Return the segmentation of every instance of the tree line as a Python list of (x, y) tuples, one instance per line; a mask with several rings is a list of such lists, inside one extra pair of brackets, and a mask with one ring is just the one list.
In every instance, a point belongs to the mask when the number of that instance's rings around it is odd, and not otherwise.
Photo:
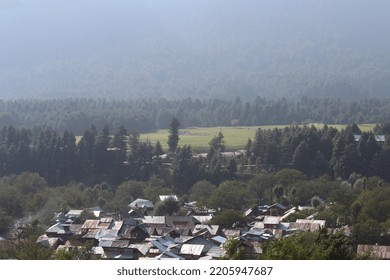
[[(225, 150), (223, 133), (219, 133), (210, 141), (208, 155), (204, 157), (194, 155), (191, 146), (179, 146), (179, 122), (177, 118), (173, 118), (170, 123), (168, 142), (169, 150), (164, 152), (160, 142), (140, 141), (138, 132), (130, 132), (122, 125), (113, 132), (107, 124), (100, 131), (93, 125), (85, 130), (78, 142), (71, 130), (60, 133), (48, 128), (35, 131), (30, 129), (7, 126), (0, 129), (0, 176), (20, 173), (26, 171), (38, 173), (45, 178), (50, 185), (66, 184), (72, 181), (82, 182), (90, 185), (104, 181), (116, 185), (126, 180), (148, 181), (152, 176), (162, 177), (183, 194), (198, 180), (208, 180), (218, 185), (221, 181), (233, 178), (239, 174), (252, 174), (281, 169), (287, 167), (299, 170), (311, 177), (327, 174), (335, 178), (347, 179), (353, 172), (365, 176), (378, 176), (390, 182), (389, 172), (390, 164), (390, 124), (377, 125), (373, 132), (361, 132), (357, 125), (350, 125), (340, 131), (326, 125), (322, 128), (311, 126), (290, 126), (283, 129), (258, 129), (254, 139), (248, 139), (244, 154), (237, 157), (227, 157), (222, 154)], [(168, 157), (163, 160), (160, 156), (167, 153)]]
[(183, 127), (197, 126), (201, 127), (249, 125), (288, 125), (320, 122), (328, 124), (375, 123), (382, 123), (390, 119), (390, 99), (363, 99), (356, 101), (344, 101), (333, 98), (314, 98), (304, 97), (297, 101), (293, 101), (285, 99), (271, 99), (258, 97), (250, 101), (243, 101), (239, 98), (229, 100), (217, 99), (199, 99), (187, 98), (179, 99), (125, 100), (87, 99), (82, 98), (68, 99), (26, 100), (0, 101), (0, 126), (11, 126), (28, 128), (34, 131), (49, 128), (60, 133), (66, 130), (71, 131), (76, 135), (80, 135), (93, 124), (99, 131), (107, 124), (112, 128), (123, 126), (129, 131), (136, 131), (140, 133), (167, 128), (171, 119), (177, 117)]
[[(224, 137), (221, 132), (210, 141), (207, 156), (201, 157), (194, 155), (190, 146), (180, 146), (179, 121), (175, 118), (170, 121), (169, 150), (164, 152), (160, 143), (141, 142), (137, 132), (128, 132), (123, 126), (112, 132), (107, 125), (101, 132), (93, 126), (85, 130), (79, 142), (72, 132), (65, 131), (60, 134), (47, 128), (36, 134), (26, 128), (4, 127), (0, 130), (1, 173), (0, 178), (0, 233), (7, 233), (15, 220), (28, 216), (36, 216), (49, 225), (53, 212), (92, 207), (98, 205), (107, 211), (125, 214), (131, 201), (141, 197), (157, 202), (158, 195), (176, 193), (182, 202), (197, 201), (199, 206), (220, 210), (211, 222), (229, 228), (235, 221), (246, 221), (242, 214), (246, 209), (259, 205), (278, 203), (291, 206), (302, 205), (311, 205), (314, 209), (293, 214), (289, 219), (303, 218), (316, 213), (316, 218), (326, 220), (329, 227), (340, 227), (353, 224), (353, 244), (364, 243), (390, 244), (388, 233), (389, 195), (388, 159), (390, 124), (377, 125), (373, 132), (362, 133), (356, 125), (351, 125), (340, 131), (326, 126), (320, 129), (313, 126), (293, 126), (282, 129), (258, 130), (253, 141), (249, 139), (244, 154), (236, 158), (224, 157)], [(161, 212), (167, 211), (178, 214), (181, 208), (164, 209), (164, 205), (156, 208)], [(378, 134), (385, 135), (386, 140), (380, 143), (374, 137)], [(355, 135), (361, 135), (358, 142)]]

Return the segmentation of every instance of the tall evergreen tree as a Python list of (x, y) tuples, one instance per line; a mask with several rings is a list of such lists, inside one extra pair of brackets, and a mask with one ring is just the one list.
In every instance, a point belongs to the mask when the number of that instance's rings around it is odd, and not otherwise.
[(171, 121), (169, 128), (168, 143), (169, 150), (172, 154), (175, 152), (178, 145), (179, 139), (179, 129), (180, 125), (179, 121), (175, 118), (174, 117)]

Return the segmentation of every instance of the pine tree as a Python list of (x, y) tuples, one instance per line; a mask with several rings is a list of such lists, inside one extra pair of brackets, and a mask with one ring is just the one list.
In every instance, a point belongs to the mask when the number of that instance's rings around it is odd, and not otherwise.
[(175, 152), (178, 145), (179, 139), (179, 129), (180, 125), (179, 121), (175, 118), (174, 117), (171, 121), (169, 128), (168, 144), (169, 150), (172, 154)]

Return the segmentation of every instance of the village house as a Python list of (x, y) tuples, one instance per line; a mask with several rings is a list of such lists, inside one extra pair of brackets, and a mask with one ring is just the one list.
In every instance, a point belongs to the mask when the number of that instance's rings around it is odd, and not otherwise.
[(133, 217), (137, 217), (152, 216), (153, 214), (154, 209), (154, 205), (152, 201), (138, 198), (128, 205), (128, 206), (130, 209), (128, 213), (129, 215)]

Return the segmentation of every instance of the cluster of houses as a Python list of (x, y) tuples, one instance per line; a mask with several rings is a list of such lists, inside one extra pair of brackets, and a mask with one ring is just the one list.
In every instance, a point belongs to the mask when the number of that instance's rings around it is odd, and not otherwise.
[[(153, 216), (154, 203), (144, 199), (137, 199), (129, 205), (128, 217), (119, 219), (105, 214), (103, 210), (97, 207), (88, 210), (96, 217), (80, 223), (79, 218), (84, 210), (74, 210), (56, 215), (56, 223), (45, 231), (47, 232), (38, 238), (37, 242), (44, 246), (49, 246), (57, 250), (64, 250), (68, 251), (77, 249), (80, 244), (92, 243), (92, 251), (96, 258), (107, 259), (145, 260), (149, 259), (202, 260), (211, 260), (220, 259), (225, 256), (225, 245), (228, 240), (236, 239), (245, 250), (247, 256), (255, 258), (262, 253), (262, 244), (273, 238), (281, 238), (300, 231), (317, 231), (326, 226), (324, 220), (315, 220), (313, 216), (306, 219), (298, 219), (294, 222), (282, 222), (285, 218), (299, 209), (295, 208), (289, 209), (279, 203), (255, 207), (247, 210), (244, 214), (248, 222), (243, 225), (238, 223), (227, 229), (217, 225), (209, 224), (213, 216), (213, 211), (205, 211), (197, 212), (195, 203), (187, 203), (183, 206), (188, 210), (188, 216)], [(374, 248), (358, 248), (363, 253)], [(390, 251), (381, 255), (390, 258)], [(161, 196), (162, 201), (168, 197)], [(176, 199), (174, 195), (170, 197)]]

